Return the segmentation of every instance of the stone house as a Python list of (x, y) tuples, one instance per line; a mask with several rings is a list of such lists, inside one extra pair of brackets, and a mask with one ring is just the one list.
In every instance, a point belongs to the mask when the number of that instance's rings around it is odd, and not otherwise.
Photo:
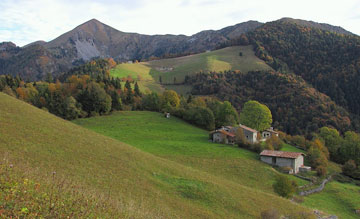
[(263, 131), (262, 134), (262, 139), (267, 139), (272, 137), (273, 136), (277, 136), (278, 138), (279, 134), (279, 133), (275, 131), (274, 131), (273, 127), (270, 127), (270, 128)]
[(295, 174), (299, 172), (300, 167), (304, 167), (304, 153), (294, 152), (275, 151), (271, 150), (265, 150), (260, 153), (260, 160), (271, 165), (282, 167), (290, 167), (293, 171)]
[(236, 138), (235, 134), (232, 133), (223, 129), (219, 129), (210, 133), (210, 136), (209, 136), (212, 141), (212, 142), (221, 143), (230, 144), (234, 144), (236, 140)]
[(236, 129), (241, 128), (244, 134), (244, 136), (247, 142), (251, 144), (257, 143), (258, 141), (258, 131), (256, 130), (240, 124)]

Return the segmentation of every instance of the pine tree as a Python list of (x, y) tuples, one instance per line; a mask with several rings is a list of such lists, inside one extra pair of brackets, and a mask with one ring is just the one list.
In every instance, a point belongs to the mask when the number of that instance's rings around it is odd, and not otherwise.
[(139, 88), (138, 84), (136, 81), (134, 89), (135, 95), (135, 96), (139, 97), (143, 96), (142, 95)]

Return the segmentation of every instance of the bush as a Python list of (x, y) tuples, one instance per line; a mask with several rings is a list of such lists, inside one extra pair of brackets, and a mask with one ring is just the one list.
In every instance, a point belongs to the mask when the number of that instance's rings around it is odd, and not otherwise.
[(317, 175), (321, 177), (325, 176), (327, 173), (327, 168), (323, 166), (318, 166), (316, 169)]
[(281, 175), (280, 175), (276, 178), (276, 182), (273, 184), (273, 188), (276, 193), (283, 197), (288, 198), (292, 197), (292, 195), (296, 192), (297, 188), (297, 184), (295, 181), (291, 181), (288, 177)]
[(354, 160), (348, 160), (344, 165), (342, 168), (342, 170), (343, 174), (352, 178), (356, 179), (360, 179), (360, 170), (359, 168), (356, 164)]
[(280, 216), (277, 210), (275, 209), (267, 209), (269, 210), (265, 210), (261, 212), (261, 219), (279, 219), (280, 217)]

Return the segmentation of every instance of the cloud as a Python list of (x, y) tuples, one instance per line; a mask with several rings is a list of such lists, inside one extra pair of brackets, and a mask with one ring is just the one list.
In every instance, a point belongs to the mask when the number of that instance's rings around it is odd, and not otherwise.
[(91, 1), (85, 0), (14, 0), (0, 0), (0, 41), (12, 41), (21, 46), (37, 40), (49, 41), (85, 22), (90, 19), (95, 18), (119, 30), (126, 32), (136, 32), (146, 34), (183, 34), (190, 35), (206, 29), (220, 29), (227, 26), (250, 20), (257, 20), (263, 22), (271, 21), (284, 17), (290, 17), (316, 21), (341, 26), (355, 33), (360, 34), (360, 26), (358, 22), (358, 11), (360, 11), (360, 5), (357, 0), (328, 1), (322, 0), (315, 1), (311, 0), (296, 1), (280, 0), (269, 1), (265, 0), (255, 0), (251, 1), (239, 0), (152, 0), (95, 0)]

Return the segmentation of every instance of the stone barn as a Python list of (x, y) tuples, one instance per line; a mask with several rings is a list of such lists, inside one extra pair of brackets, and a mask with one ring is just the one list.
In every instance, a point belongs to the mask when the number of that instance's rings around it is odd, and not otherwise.
[(282, 167), (288, 167), (292, 168), (292, 169), (295, 174), (299, 172), (299, 168), (303, 166), (304, 162), (304, 153), (294, 152), (275, 151), (271, 150), (265, 150), (260, 153), (260, 160), (271, 165)]

